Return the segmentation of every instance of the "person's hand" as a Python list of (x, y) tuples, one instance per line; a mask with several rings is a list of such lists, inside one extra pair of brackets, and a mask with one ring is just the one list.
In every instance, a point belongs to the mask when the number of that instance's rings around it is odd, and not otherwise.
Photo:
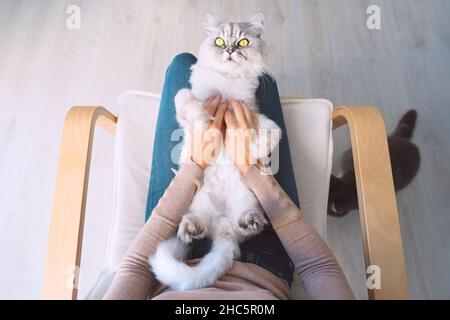
[(209, 164), (212, 164), (220, 152), (223, 144), (222, 129), (224, 122), (224, 115), (228, 105), (228, 101), (223, 101), (220, 96), (209, 98), (203, 105), (205, 109), (212, 118), (213, 116), (213, 120), (206, 129), (192, 129), (191, 132), (189, 141), (190, 147), (190, 154), (192, 161), (196, 163), (201, 168), (205, 170)]
[(237, 101), (231, 101), (233, 112), (228, 109), (225, 113), (226, 132), (225, 139), (225, 147), (228, 155), (242, 173), (244, 174), (249, 170), (252, 165), (258, 162), (251, 156), (250, 149), (250, 144), (256, 137), (258, 129), (258, 121), (255, 115), (243, 102)]

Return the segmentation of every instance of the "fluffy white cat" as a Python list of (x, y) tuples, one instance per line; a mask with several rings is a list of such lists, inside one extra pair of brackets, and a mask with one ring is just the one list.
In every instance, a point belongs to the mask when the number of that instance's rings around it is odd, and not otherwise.
[[(262, 231), (267, 222), (264, 213), (255, 196), (240, 179), (240, 173), (228, 157), (223, 149), (215, 162), (204, 171), (204, 183), (197, 191), (179, 226), (177, 236), (160, 243), (156, 252), (148, 261), (158, 281), (176, 290), (187, 290), (201, 288), (211, 285), (231, 267), (234, 259), (240, 255), (239, 244), (245, 239)], [(175, 97), (175, 102), (178, 121), (185, 131), (185, 139), (189, 139), (190, 128), (199, 123), (205, 128), (212, 119), (203, 108), (203, 102), (214, 95), (220, 95), (224, 99), (243, 100), (257, 115), (259, 123), (260, 133), (251, 144), (251, 153), (255, 159), (267, 158), (279, 142), (281, 130), (272, 120), (259, 113), (255, 94), (259, 84), (259, 77), (270, 72), (267, 64), (268, 56), (266, 45), (261, 36), (263, 29), (263, 14), (257, 15), (247, 22), (235, 23), (222, 23), (208, 13), (206, 26), (207, 36), (200, 47), (198, 61), (192, 68), (191, 82), (192, 88), (180, 90)], [(182, 261), (186, 258), (189, 243), (194, 239), (200, 239), (208, 236), (213, 240), (210, 252), (195, 266), (189, 266)], [(185, 143), (180, 156), (183, 161), (187, 155), (187, 148)]]

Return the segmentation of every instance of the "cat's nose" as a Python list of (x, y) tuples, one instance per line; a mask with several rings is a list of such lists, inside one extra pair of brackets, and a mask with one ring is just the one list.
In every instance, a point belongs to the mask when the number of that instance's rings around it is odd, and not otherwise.
[(234, 49), (233, 48), (229, 48), (226, 50), (227, 52), (228, 53), (231, 55), (234, 51)]

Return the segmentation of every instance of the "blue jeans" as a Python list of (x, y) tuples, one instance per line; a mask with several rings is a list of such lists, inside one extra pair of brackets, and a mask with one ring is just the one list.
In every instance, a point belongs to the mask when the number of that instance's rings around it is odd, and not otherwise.
[[(146, 221), (173, 178), (172, 168), (178, 169), (178, 165), (173, 162), (171, 156), (172, 150), (180, 142), (171, 140), (173, 131), (180, 128), (176, 118), (174, 98), (178, 91), (183, 88), (190, 88), (189, 80), (191, 72), (190, 67), (198, 61), (192, 54), (182, 53), (175, 57), (167, 70), (161, 100), (155, 135), (151, 174), (148, 193), (146, 212)], [(299, 204), (286, 130), (277, 87), (275, 80), (267, 75), (260, 78), (260, 84), (257, 90), (256, 95), (261, 112), (277, 123), (282, 131), (282, 138), (279, 145), (279, 167), (275, 177), (279, 183), (294, 203), (298, 206)], [(263, 232), (247, 240), (240, 245), (241, 252), (240, 261), (256, 263), (286, 280), (291, 285), (293, 277), (293, 265), (274, 229), (269, 225)], [(194, 241), (190, 258), (200, 257), (209, 251), (210, 243), (205, 239)], [(259, 257), (256, 260), (261, 262), (255, 262), (255, 257)]]
[[(191, 87), (189, 81), (191, 72), (190, 67), (197, 62), (196, 57), (188, 53), (181, 53), (175, 57), (167, 69), (164, 84), (156, 128), (153, 152), (152, 165), (145, 216), (147, 220), (156, 205), (170, 183), (174, 176), (171, 168), (178, 169), (178, 165), (174, 163), (171, 158), (172, 149), (181, 142), (171, 140), (172, 132), (180, 127), (176, 119), (176, 114), (174, 102), (174, 97), (180, 89)], [(265, 75), (260, 80), (260, 85), (257, 90), (256, 95), (261, 112), (274, 121), (282, 129), (282, 137), (279, 147), (279, 169), (275, 176), (277, 180), (294, 203), (298, 206), (299, 204), (297, 191), (290, 153), (288, 140), (279, 97), (278, 90), (275, 80), (269, 76)]]

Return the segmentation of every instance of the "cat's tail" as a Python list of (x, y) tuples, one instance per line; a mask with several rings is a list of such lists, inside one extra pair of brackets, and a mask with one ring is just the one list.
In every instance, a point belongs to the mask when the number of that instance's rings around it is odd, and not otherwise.
[(405, 113), (399, 122), (393, 134), (392, 135), (393, 137), (397, 137), (405, 139), (411, 139), (416, 125), (417, 114), (416, 110), (412, 109)]
[(178, 237), (173, 237), (161, 243), (158, 247), (155, 254), (149, 258), (149, 263), (152, 271), (160, 282), (176, 290), (192, 290), (205, 287), (211, 285), (230, 268), (233, 262), (235, 251), (239, 250), (235, 243), (229, 238), (217, 238), (213, 240), (212, 247), (209, 253), (203, 257), (201, 261), (198, 265), (192, 267), (181, 261), (186, 257), (187, 251), (187, 246)]

